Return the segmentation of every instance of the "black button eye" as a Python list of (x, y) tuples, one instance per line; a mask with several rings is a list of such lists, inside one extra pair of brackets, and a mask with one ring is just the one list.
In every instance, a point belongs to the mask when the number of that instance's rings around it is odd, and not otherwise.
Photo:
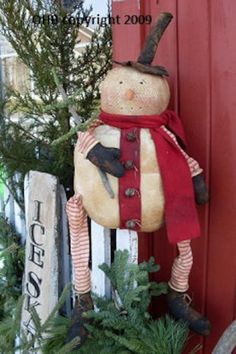
[(140, 84), (144, 84), (145, 83), (141, 81)]
[(120, 81), (119, 84), (123, 84), (123, 81)]

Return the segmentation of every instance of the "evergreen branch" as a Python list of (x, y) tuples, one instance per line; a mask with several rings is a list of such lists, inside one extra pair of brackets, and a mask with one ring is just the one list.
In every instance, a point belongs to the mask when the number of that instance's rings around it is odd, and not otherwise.
[(142, 350), (141, 352), (140, 350), (136, 344), (134, 344), (133, 340), (132, 342), (127, 339), (112, 332), (107, 330), (105, 330), (105, 335), (109, 338), (111, 338), (116, 342), (122, 346), (128, 349), (131, 353), (140, 354), (144, 354)]
[[(59, 92), (60, 93), (62, 97), (65, 102), (68, 100), (66, 93), (62, 85), (59, 81), (58, 77), (56, 73), (55, 68), (53, 68), (52, 71), (55, 82)], [(79, 125), (83, 119), (82, 117), (78, 115), (78, 114), (73, 106), (69, 105), (68, 107), (69, 111), (72, 115), (74, 119), (75, 123)]]
[(55, 147), (61, 144), (66, 142), (67, 141), (73, 136), (80, 130), (80, 127), (77, 126), (75, 127), (70, 128), (69, 132), (58, 138), (51, 143), (51, 145)]
[(50, 314), (47, 319), (44, 323), (42, 327), (42, 331), (46, 331), (44, 330), (50, 325), (52, 321), (64, 302), (65, 302), (66, 297), (71, 288), (71, 284), (67, 284), (65, 288), (64, 288), (62, 293), (59, 299), (57, 304), (54, 308), (52, 312)]
[[(76, 336), (78, 337), (76, 337), (70, 342), (63, 346), (63, 348), (62, 348), (56, 353), (61, 354), (67, 354), (71, 352), (72, 350), (73, 352), (75, 348), (80, 342), (80, 337)], [(51, 352), (45, 352), (45, 354), (51, 354)]]
[(52, 146), (56, 146), (61, 144), (67, 141), (74, 135), (79, 131), (86, 131), (90, 125), (94, 120), (96, 118), (92, 118), (86, 121), (87, 122), (82, 123), (78, 126), (72, 127), (69, 131), (68, 133), (67, 133), (55, 140), (51, 143)]
[(0, 344), (2, 352), (3, 353), (13, 353), (14, 351), (14, 346), (15, 338), (20, 332), (21, 315), (21, 311), (24, 299), (23, 295), (21, 298), (20, 296), (16, 305), (14, 316), (13, 316), (6, 318), (0, 322)]

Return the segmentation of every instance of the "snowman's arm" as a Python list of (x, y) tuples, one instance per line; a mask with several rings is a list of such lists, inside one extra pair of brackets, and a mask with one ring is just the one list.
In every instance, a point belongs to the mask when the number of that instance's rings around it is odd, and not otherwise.
[(185, 158), (188, 164), (191, 174), (192, 177), (194, 177), (202, 173), (203, 171), (198, 162), (188, 155), (180, 146), (177, 140), (175, 135), (165, 127), (163, 126), (162, 125), (162, 129), (168, 134), (178, 147), (181, 152)]
[(181, 152), (184, 156), (188, 164), (191, 174), (192, 178), (201, 174), (202, 174), (203, 170), (200, 166), (198, 162), (187, 154), (179, 145), (177, 142), (177, 144)]
[(97, 118), (98, 119), (93, 120), (89, 126), (88, 130), (91, 134), (94, 130), (94, 129), (101, 125), (105, 125), (104, 124), (101, 120)]
[(80, 130), (77, 134), (78, 138), (77, 142), (77, 146), (78, 150), (82, 153), (85, 158), (86, 158), (89, 152), (95, 145), (99, 143), (99, 141), (94, 137), (93, 132), (95, 128), (103, 124), (103, 123), (101, 120), (97, 119), (95, 119), (90, 125), (87, 131), (85, 132), (81, 132)]
[(195, 195), (195, 199), (197, 204), (204, 204), (208, 202), (209, 198), (208, 192), (204, 179), (203, 174), (203, 170), (200, 166), (198, 162), (187, 154), (179, 145), (175, 135), (166, 128), (166, 127), (162, 126), (162, 128), (173, 140), (178, 147), (185, 158), (188, 164), (191, 173)]
[(93, 130), (100, 125), (103, 124), (100, 120), (95, 120), (90, 126), (87, 132), (78, 132), (78, 139), (76, 147), (83, 155), (86, 158), (97, 167), (99, 167), (102, 171), (110, 174), (116, 177), (121, 177), (124, 173), (124, 168), (119, 160), (120, 154), (120, 150), (116, 148), (105, 147), (94, 137)]
[(98, 142), (92, 133), (88, 131), (84, 132), (80, 132), (80, 130), (77, 134), (78, 139), (77, 142), (76, 147), (83, 155), (86, 158), (89, 152), (94, 146), (98, 144)]

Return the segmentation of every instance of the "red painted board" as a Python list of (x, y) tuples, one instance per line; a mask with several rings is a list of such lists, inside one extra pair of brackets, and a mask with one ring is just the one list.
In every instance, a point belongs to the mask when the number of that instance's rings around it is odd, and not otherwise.
[(112, 15), (115, 19), (118, 15), (120, 19), (119, 23), (112, 24), (113, 48), (113, 59), (119, 61), (136, 60), (139, 54), (141, 46), (141, 35), (142, 27), (139, 23), (133, 24), (129, 21), (129, 17), (134, 16), (140, 16), (140, 6), (139, 1), (135, 0), (112, 0)]
[[(166, 67), (170, 75), (168, 79), (171, 90), (171, 97), (170, 108), (176, 109), (175, 101), (177, 103), (177, 68), (176, 45), (177, 36), (176, 35), (176, 6), (175, 1), (166, 0), (156, 1), (144, 1), (144, 7), (145, 15), (151, 15), (154, 23), (159, 13), (164, 12), (171, 12), (174, 17), (165, 32), (159, 44), (153, 64), (154, 65), (162, 65)], [(169, 281), (171, 269), (176, 252), (175, 247), (168, 243), (165, 228), (153, 234), (152, 248), (150, 250), (150, 255), (154, 256), (157, 263), (161, 266), (161, 270), (153, 276), (153, 280), (160, 281)], [(158, 298), (153, 301), (153, 307), (152, 309), (155, 316), (160, 315), (167, 310), (164, 297), (163, 299)], [(145, 25), (145, 35), (150, 31), (150, 26)]]
[[(236, 243), (235, 233), (236, 229), (236, 141), (234, 137), (236, 129), (236, 121), (234, 112), (236, 105), (235, 91), (236, 85), (236, 23), (234, 18), (236, 4), (230, 0), (217, 0), (213, 2), (202, 0), (195, 2), (187, 0), (152, 0), (138, 1), (114, 1), (113, 10), (123, 14), (136, 11), (141, 14), (148, 14), (155, 18), (160, 11), (169, 11), (173, 13), (174, 19), (162, 39), (154, 62), (167, 67), (170, 73), (170, 82), (172, 94), (171, 107), (178, 111), (184, 123), (188, 138), (190, 154), (199, 161), (204, 170), (211, 197), (210, 204), (204, 207), (199, 207), (199, 215), (202, 228), (202, 238), (193, 242), (194, 262), (190, 283), (196, 306), (200, 311), (205, 311), (212, 323), (212, 334), (204, 341), (199, 336), (195, 336), (190, 343), (190, 347), (198, 343), (203, 343), (203, 348), (200, 353), (210, 354), (213, 348), (226, 326), (235, 318), (236, 312), (235, 290), (236, 286), (236, 259), (235, 255)], [(165, 232), (152, 234), (142, 234), (139, 238), (139, 259), (146, 259), (153, 255), (163, 268), (158, 276), (161, 280), (168, 279), (174, 253), (167, 243)], [(135, 26), (128, 29), (123, 27), (118, 30), (118, 26), (113, 29), (114, 37), (114, 56), (119, 60), (135, 59), (140, 51), (145, 35), (150, 30), (150, 26)], [(154, 310), (159, 311), (158, 304)], [(126, 39), (132, 37), (132, 41)]]
[[(196, 2), (190, 2), (186, 0), (179, 0), (178, 7), (178, 67), (179, 113), (184, 125), (188, 142), (188, 153), (193, 157), (198, 160), (204, 171), (205, 178), (209, 187), (210, 133), (210, 90), (209, 55), (209, 11), (207, 2), (204, 0), (200, 0)], [(193, 241), (192, 245), (194, 261), (192, 271), (190, 277), (190, 287), (189, 294), (193, 297), (194, 303), (194, 307), (200, 312), (205, 314), (206, 308), (207, 265), (208, 263), (208, 226), (209, 205), (198, 207), (202, 233), (201, 238)], [(205, 344), (202, 337), (195, 335), (191, 341), (190, 345)]]
[[(236, 295), (235, 291), (236, 279), (236, 258), (235, 254), (236, 246), (236, 144), (235, 136), (236, 126), (235, 114), (236, 102), (235, 90), (236, 88), (236, 43), (235, 39), (236, 29), (235, 15), (236, 7), (236, 3), (229, 0), (223, 1), (216, 0), (210, 7), (211, 21), (210, 33), (211, 37), (211, 56), (212, 110), (211, 147), (211, 166), (211, 184), (212, 196), (210, 214), (210, 231), (207, 298), (207, 310), (212, 319), (214, 326), (212, 335), (214, 341), (218, 340), (224, 329), (235, 317), (235, 313)], [(211, 350), (211, 343), (206, 343), (206, 352)]]

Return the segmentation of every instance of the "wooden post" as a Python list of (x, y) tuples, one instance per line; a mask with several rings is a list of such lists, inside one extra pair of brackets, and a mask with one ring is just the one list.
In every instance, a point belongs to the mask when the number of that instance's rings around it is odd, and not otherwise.
[(91, 276), (92, 286), (92, 291), (97, 294), (101, 296), (105, 296), (110, 299), (111, 293), (110, 281), (106, 277), (104, 273), (97, 267), (104, 262), (110, 265), (111, 261), (111, 247), (110, 234), (110, 230), (103, 227), (97, 224), (93, 221), (91, 221), (91, 232), (92, 254), (92, 272)]
[(43, 323), (46, 319), (58, 301), (58, 257), (59, 249), (58, 242), (59, 204), (58, 200), (59, 192), (59, 184), (57, 178), (49, 174), (32, 171), (25, 177), (25, 200), (26, 230), (27, 234), (26, 241), (25, 274), (24, 280), (23, 291), (25, 298), (22, 314), (22, 329), (29, 335), (34, 335), (34, 328), (30, 314), (30, 307), (34, 307)]
[[(66, 207), (67, 199), (64, 187), (60, 184), (60, 239), (59, 248), (60, 252), (59, 273), (59, 290), (61, 294), (61, 292), (67, 284), (71, 282), (71, 259), (69, 245), (68, 224), (67, 217), (65, 209)], [(67, 316), (71, 315), (72, 306), (71, 301), (71, 294), (68, 294), (62, 309)]]
[[(16, 231), (21, 237), (21, 244), (24, 244), (26, 240), (25, 220), (24, 214), (18, 203), (17, 203), (15, 199), (14, 200), (14, 226)], [(19, 173), (15, 173), (15, 175), (13, 178), (14, 181), (16, 181), (16, 183), (19, 183), (20, 174)], [(19, 197), (21, 193), (20, 190), (20, 188), (19, 187), (17, 191), (18, 197)]]
[(116, 238), (117, 238), (116, 242), (117, 246), (117, 250), (123, 250), (127, 249), (129, 253), (129, 263), (132, 263), (137, 264), (138, 262), (138, 237), (137, 233), (133, 231), (117, 229), (116, 234)]

